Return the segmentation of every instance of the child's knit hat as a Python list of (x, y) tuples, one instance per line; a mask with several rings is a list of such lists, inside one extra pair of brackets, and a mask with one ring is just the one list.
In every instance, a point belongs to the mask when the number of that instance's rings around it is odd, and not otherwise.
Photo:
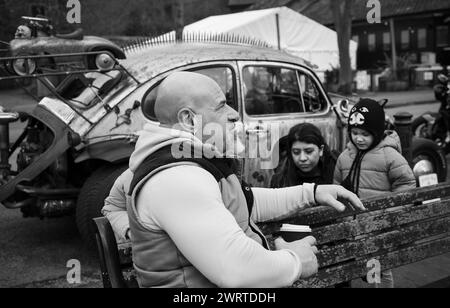
[(385, 114), (384, 109), (377, 101), (367, 98), (363, 98), (353, 107), (350, 113), (348, 121), (348, 131), (350, 136), (350, 140), (353, 142), (352, 138), (350, 133), (352, 128), (358, 128), (366, 130), (374, 136), (374, 142), (372, 148), (378, 145), (382, 140), (384, 136), (385, 128)]

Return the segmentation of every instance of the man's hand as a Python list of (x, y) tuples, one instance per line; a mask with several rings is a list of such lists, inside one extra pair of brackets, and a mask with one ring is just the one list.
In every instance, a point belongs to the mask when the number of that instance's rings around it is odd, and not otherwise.
[(277, 238), (275, 241), (275, 246), (277, 250), (287, 249), (292, 251), (298, 256), (300, 261), (302, 265), (302, 269), (301, 278), (303, 279), (308, 278), (314, 275), (318, 272), (318, 263), (316, 255), (318, 251), (316, 245), (316, 239), (312, 235), (301, 240), (289, 243), (288, 243), (281, 238)]
[(365, 211), (366, 209), (363, 205), (359, 198), (353, 193), (347, 190), (341, 186), (335, 185), (319, 185), (317, 188), (315, 197), (318, 205), (330, 206), (336, 209), (337, 211), (342, 212), (346, 209), (345, 205), (338, 200), (338, 199), (349, 202), (350, 206), (354, 209), (359, 209)]

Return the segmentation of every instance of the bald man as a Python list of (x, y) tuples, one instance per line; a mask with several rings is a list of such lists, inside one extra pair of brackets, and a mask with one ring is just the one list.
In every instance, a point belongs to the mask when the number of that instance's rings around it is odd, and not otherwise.
[[(288, 244), (281, 239), (276, 240), (276, 251), (270, 251), (265, 238), (254, 222), (268, 221), (297, 212), (317, 203), (334, 207), (342, 212), (345, 206), (337, 201), (338, 197), (349, 201), (353, 206), (363, 209), (361, 202), (355, 195), (338, 186), (316, 186), (312, 184), (276, 190), (266, 189), (253, 189), (240, 183), (233, 171), (233, 160), (223, 158), (224, 150), (207, 143), (211, 136), (202, 135), (203, 140), (195, 137), (196, 130), (205, 128), (207, 124), (213, 123), (227, 131), (232, 131), (239, 118), (239, 114), (226, 104), (225, 97), (220, 88), (212, 79), (196, 73), (179, 72), (171, 75), (160, 85), (153, 110), (161, 125), (147, 125), (139, 139), (130, 161), (130, 168), (118, 184), (130, 194), (127, 205), (130, 233), (133, 246), (133, 259), (140, 287), (187, 287), (194, 288), (217, 287), (233, 288), (260, 287), (290, 287), (297, 279), (309, 277), (317, 272), (316, 243), (313, 237)], [(201, 159), (196, 156), (177, 158), (173, 152), (187, 147), (192, 154), (201, 153)], [(129, 178), (132, 183), (123, 183), (123, 178)], [(202, 124), (199, 129), (198, 118)]]

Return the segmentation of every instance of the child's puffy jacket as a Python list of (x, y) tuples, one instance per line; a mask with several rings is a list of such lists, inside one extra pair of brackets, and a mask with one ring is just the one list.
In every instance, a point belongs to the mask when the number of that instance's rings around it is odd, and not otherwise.
[[(407, 161), (401, 154), (401, 145), (399, 135), (394, 131), (388, 131), (386, 136), (380, 144), (366, 154), (362, 162), (361, 168), (360, 181), (358, 196), (363, 199), (389, 192), (395, 192), (412, 189), (416, 187), (416, 180), (412, 171)], [(347, 145), (347, 149), (342, 153), (338, 159), (335, 170), (334, 179), (334, 184), (341, 184), (348, 175), (357, 152), (356, 148), (351, 142)]]

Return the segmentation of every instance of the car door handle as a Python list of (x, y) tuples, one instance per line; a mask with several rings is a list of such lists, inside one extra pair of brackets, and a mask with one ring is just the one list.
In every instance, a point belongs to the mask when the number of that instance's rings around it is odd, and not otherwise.
[(248, 134), (267, 134), (267, 130), (254, 129), (250, 129), (245, 132)]
[(246, 130), (247, 135), (252, 134), (267, 134), (268, 132), (268, 130), (263, 128), (259, 126), (255, 127), (254, 129), (250, 129)]

